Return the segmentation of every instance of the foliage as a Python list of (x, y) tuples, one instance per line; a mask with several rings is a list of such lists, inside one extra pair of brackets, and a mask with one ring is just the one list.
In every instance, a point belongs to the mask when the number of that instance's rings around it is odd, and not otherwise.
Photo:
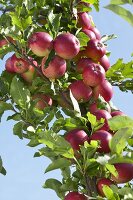
[[(16, 0), (2, 0), (0, 9), (2, 13), (0, 17), (0, 32), (1, 40), (5, 39), (8, 43), (0, 48), (0, 57), (2, 60), (7, 53), (15, 52), (17, 56), (27, 60), (35, 69), (35, 75), (32, 82), (29, 83), (24, 80), (20, 74), (14, 73), (8, 73), (4, 68), (0, 78), (0, 118), (3, 116), (4, 112), (10, 110), (12, 114), (6, 120), (14, 120), (16, 123), (13, 129), (13, 134), (18, 136), (21, 139), (25, 138), (28, 139), (28, 147), (43, 146), (44, 146), (35, 153), (35, 157), (45, 156), (49, 158), (51, 162), (44, 172), (47, 173), (53, 170), (60, 169), (62, 173), (62, 180), (50, 179), (46, 180), (43, 187), (53, 189), (57, 194), (60, 199), (64, 199), (66, 192), (79, 190), (89, 196), (94, 197), (94, 199), (104, 199), (97, 194), (96, 189), (96, 178), (104, 177), (111, 178), (112, 175), (117, 176), (116, 170), (114, 166), (115, 163), (129, 163), (133, 164), (132, 140), (133, 134), (133, 120), (126, 116), (112, 117), (108, 122), (110, 129), (114, 135), (109, 145), (111, 152), (108, 154), (97, 152), (100, 145), (98, 141), (85, 141), (79, 150), (75, 151), (70, 144), (65, 138), (66, 133), (74, 129), (81, 129), (85, 131), (88, 137), (95, 131), (102, 127), (105, 122), (104, 119), (97, 120), (96, 116), (89, 112), (88, 107), (95, 101), (92, 97), (90, 101), (83, 103), (76, 100), (69, 88), (71, 82), (82, 79), (81, 75), (76, 70), (76, 60), (67, 60), (67, 71), (64, 76), (54, 81), (45, 77), (41, 72), (42, 59), (34, 54), (29, 48), (28, 40), (33, 32), (48, 32), (55, 39), (59, 33), (65, 32), (69, 32), (75, 35), (79, 39), (82, 51), (90, 39), (84, 34), (78, 26), (75, 13), (79, 6), (78, 1), (58, 0), (35, 0), (26, 1)], [(126, 64), (122, 60), (118, 60), (116, 64), (111, 67), (106, 74), (107, 79), (114, 85), (119, 86), (122, 91), (133, 90), (132, 83), (132, 61)], [(107, 199), (117, 200), (120, 199), (126, 199), (133, 196), (131, 183), (122, 186), (104, 187), (105, 195)], [(53, 102), (52, 106), (47, 106), (40, 110), (36, 105), (38, 99), (34, 99), (34, 94), (43, 93), (50, 96)], [(91, 3), (98, 12), (99, 9), (99, 0), (82, 0), (83, 3)], [(118, 1), (118, 4), (111, 0), (111, 5), (105, 8), (113, 9), (115, 5), (118, 12), (119, 4), (123, 4), (128, 1)], [(94, 188), (88, 195), (87, 186), (87, 176), (93, 184), (95, 181), (95, 186), (89, 186)], [(51, 51), (46, 62), (47, 66), (56, 52)], [(0, 158), (0, 173), (7, 174)], [(85, 4), (80, 5), (81, 11), (91, 11)], [(116, 36), (112, 35), (101, 38), (104, 42)], [(29, 57), (35, 58), (39, 66), (36, 67)], [(105, 107), (108, 103), (102, 100)], [(131, 5), (131, 0), (127, 2)], [(9, 40), (10, 36), (13, 40)], [(59, 102), (63, 99), (63, 103)]]

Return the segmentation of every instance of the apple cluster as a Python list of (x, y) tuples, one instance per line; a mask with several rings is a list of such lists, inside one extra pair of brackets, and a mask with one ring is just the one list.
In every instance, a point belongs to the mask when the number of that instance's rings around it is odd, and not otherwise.
[[(26, 60), (22, 57), (18, 57), (15, 53), (9, 58), (7, 59), (5, 67), (9, 73), (18, 73), (26, 82), (31, 83), (35, 77), (39, 75), (35, 69), (35, 67), (41, 70), (43, 76), (44, 76), (50, 80), (54, 80), (64, 76), (67, 70), (67, 61), (71, 60), (75, 62), (75, 73), (80, 75), (80, 79), (71, 82), (68, 88), (72, 93), (75, 99), (81, 104), (85, 103), (86, 106), (88, 102), (87, 112), (88, 111), (95, 115), (97, 120), (104, 119), (104, 123), (102, 127), (89, 136), (84, 130), (78, 129), (74, 129), (66, 133), (65, 138), (70, 144), (75, 152), (75, 157), (77, 152), (80, 153), (80, 147), (86, 140), (89, 144), (92, 141), (99, 141), (99, 146), (97, 150), (98, 154), (109, 154), (111, 150), (110, 149), (109, 144), (115, 133), (110, 131), (108, 120), (109, 119), (118, 115), (125, 115), (122, 111), (116, 110), (117, 111), (112, 110), (108, 103), (112, 99), (113, 91), (111, 84), (106, 79), (106, 72), (110, 66), (109, 60), (106, 54), (107, 52), (106, 47), (101, 40), (101, 35), (98, 29), (93, 25), (91, 17), (89, 16), (87, 12), (82, 12), (78, 11), (77, 16), (77, 25), (81, 28), (81, 32), (85, 33), (88, 36), (89, 40), (84, 49), (80, 49), (80, 42), (75, 36), (75, 35), (68, 32), (59, 34), (54, 40), (49, 33), (43, 32), (36, 32), (32, 34), (28, 40), (28, 46), (33, 54), (41, 58), (41, 66), (34, 59), (30, 57)], [(103, 187), (105, 185), (109, 186), (113, 184), (125, 183), (133, 179), (133, 164), (125, 163), (115, 163), (114, 165), (118, 174), (117, 177), (110, 175), (108, 178), (102, 177), (97, 180), (97, 188), (99, 195), (104, 196)], [(32, 96), (32, 100), (36, 100), (35, 108), (42, 110), (48, 106), (52, 106), (53, 101), (50, 96), (42, 93), (37, 93)], [(78, 192), (72, 191), (65, 196), (65, 200), (88, 200), (85, 195)], [(108, 106), (104, 109), (99, 108), (98, 100), (100, 96), (102, 97)], [(53, 49), (55, 54), (50, 61), (47, 66), (45, 66), (48, 56)], [(3, 39), (1, 45), (5, 45), (8, 43)], [(87, 131), (91, 133), (91, 130)]]
[[(101, 35), (99, 31), (96, 27), (92, 26), (91, 19), (88, 14), (89, 13), (83, 12), (78, 12), (78, 24), (82, 29), (81, 31), (85, 33), (90, 39), (87, 45), (84, 49), (80, 51), (76, 59), (76, 71), (83, 76), (81, 80), (77, 80), (71, 83), (69, 87), (71, 89), (72, 93), (75, 98), (79, 103), (83, 102), (84, 103), (89, 101), (93, 96), (93, 103), (89, 104), (89, 110), (92, 114), (96, 116), (97, 120), (104, 119), (104, 125), (98, 130), (94, 132), (93, 131), (90, 137), (84, 130), (79, 129), (75, 129), (70, 131), (66, 133), (65, 138), (71, 145), (75, 153), (75, 156), (77, 156), (76, 151), (80, 152), (80, 146), (84, 145), (85, 140), (90, 143), (92, 140), (99, 141), (100, 145), (96, 152), (107, 154), (110, 154), (110, 149), (109, 144), (115, 133), (112, 133), (109, 128), (108, 121), (110, 118), (121, 115), (126, 115), (122, 111), (116, 110), (111, 110), (110, 106), (106, 107), (106, 109), (98, 109), (98, 98), (100, 94), (103, 98), (107, 104), (107, 106), (113, 95), (113, 90), (111, 84), (106, 80), (105, 73), (109, 69), (110, 65), (109, 59), (106, 54), (106, 49), (105, 45), (101, 41)], [(110, 175), (110, 178), (102, 177), (97, 180), (97, 190), (100, 196), (105, 196), (103, 189), (103, 186), (110, 186), (114, 184), (126, 183), (133, 179), (133, 164), (127, 163), (115, 163), (114, 166), (117, 172), (117, 176)], [(79, 200), (77, 199), (83, 200), (87, 200), (86, 196), (77, 192), (71, 192), (66, 195), (65, 200), (72, 200), (70, 199)], [(78, 156), (79, 159), (79, 153)]]

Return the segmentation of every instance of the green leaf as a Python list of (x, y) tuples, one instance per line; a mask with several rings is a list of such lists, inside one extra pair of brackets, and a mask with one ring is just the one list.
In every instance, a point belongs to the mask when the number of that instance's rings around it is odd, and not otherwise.
[(111, 159), (107, 162), (109, 162), (109, 164), (122, 163), (129, 163), (133, 164), (133, 157), (123, 156), (122, 157), (117, 155), (113, 155)]
[(115, 199), (114, 194), (112, 190), (109, 186), (105, 185), (103, 185), (103, 191), (108, 200), (116, 200), (116, 197)]
[(123, 63), (123, 59), (120, 59), (110, 68), (109, 69), (106, 73), (106, 77), (113, 80), (114, 81), (122, 81), (128, 78), (129, 80), (129, 78), (133, 78), (133, 71), (132, 64), (133, 66), (133, 61), (131, 61), (127, 63)]
[(114, 135), (111, 141), (110, 142), (110, 148), (112, 153), (114, 153), (121, 154), (124, 149), (127, 145), (127, 141), (129, 138), (130, 137), (131, 137), (133, 133), (133, 129), (131, 128), (123, 128), (119, 130), (114, 134)]
[(46, 168), (45, 173), (49, 172), (53, 170), (61, 168), (62, 169), (71, 165), (71, 162), (67, 159), (63, 158), (59, 158), (55, 160)]
[(1, 118), (4, 112), (9, 110), (13, 110), (13, 106), (9, 103), (8, 103), (1, 101), (0, 102), (0, 120), (1, 122)]
[(31, 147), (35, 147), (39, 145), (40, 144), (38, 140), (37, 136), (33, 135), (35, 136), (32, 136), (30, 141), (27, 145)]
[(81, 117), (81, 113), (79, 105), (77, 101), (74, 97), (70, 89), (70, 96), (74, 109), (74, 110), (77, 114), (76, 115), (77, 117)]
[(21, 21), (18, 16), (18, 14), (14, 12), (10, 12), (10, 14), (12, 22), (13, 27), (14, 25), (23, 30), (23, 27)]
[(14, 125), (13, 131), (14, 135), (16, 135), (21, 139), (23, 139), (23, 132), (24, 122), (21, 121), (19, 122), (18, 123)]
[(88, 41), (90, 40), (88, 36), (84, 33), (82, 32), (80, 32), (75, 36), (79, 39), (80, 43), (80, 47), (88, 46), (87, 45)]
[(115, 176), (115, 177), (118, 176), (118, 172), (117, 172), (115, 167), (113, 166), (115, 165), (107, 164), (105, 166), (109, 172)]
[(10, 93), (15, 103), (18, 104), (21, 108), (26, 109), (29, 107), (30, 99), (30, 92), (19, 79), (15, 76), (12, 81), (10, 91)]
[(0, 102), (0, 114), (4, 112), (5, 111), (9, 110), (13, 110), (13, 108), (12, 104), (1, 101)]
[(111, 4), (106, 6), (105, 7), (105, 8), (111, 10), (112, 11), (123, 18), (124, 19), (131, 25), (133, 26), (133, 14), (128, 10), (118, 5)]
[(88, 120), (91, 124), (92, 132), (96, 131), (97, 130), (103, 126), (104, 120), (102, 117), (100, 120), (97, 120), (95, 115), (94, 115), (89, 112), (87, 114)]
[(131, 4), (132, 5), (133, 4), (132, 0), (116, 0), (118, 1), (114, 0), (111, 0), (110, 3), (111, 4), (117, 5), (124, 4)]
[(16, 113), (12, 115), (7, 117), (7, 122), (9, 120), (20, 121), (22, 119), (20, 113)]
[(102, 41), (103, 43), (113, 39), (116, 39), (118, 37), (114, 34), (110, 34), (112, 35), (103, 35), (101, 39), (101, 43)]
[(2, 169), (2, 160), (0, 155), (0, 173)]
[(123, 128), (133, 128), (133, 119), (127, 116), (116, 116), (108, 120), (108, 123), (111, 130), (116, 131)]
[(60, 189), (62, 185), (63, 184), (59, 181), (55, 179), (48, 179), (47, 181), (46, 179), (45, 185), (44, 183), (43, 188), (51, 189), (55, 191), (57, 193), (58, 197), (62, 199), (64, 196), (64, 192), (63, 194), (61, 190), (60, 192)]
[(49, 13), (48, 18), (50, 23), (52, 27), (52, 31), (54, 34), (54, 38), (56, 36), (59, 30), (60, 25), (60, 21), (62, 16), (61, 12), (60, 14), (55, 14), (54, 15), (53, 10)]
[(58, 155), (54, 152), (52, 151), (54, 150), (49, 149), (51, 148), (45, 147), (40, 149), (39, 148), (39, 152), (36, 152), (34, 155), (34, 157), (39, 157), (43, 155), (49, 158), (53, 158), (57, 156)]
[(28, 18), (23, 19), (21, 23), (22, 23), (22, 26), (24, 30), (30, 25), (32, 24), (32, 17), (30, 16), (26, 17)]
[(56, 134), (51, 131), (47, 131), (40, 133), (40, 137), (39, 142), (46, 145), (56, 153), (56, 154), (61, 155), (67, 158), (72, 158), (74, 157), (74, 153), (70, 145), (63, 137)]
[[(133, 198), (133, 191), (132, 188), (129, 188), (129, 187), (124, 187), (118, 190), (118, 193), (123, 196), (125, 196), (125, 195), (129, 195), (130, 198), (132, 197)], [(129, 195), (130, 194), (130, 195)]]
[(6, 45), (1, 48), (0, 49), (0, 59), (3, 59), (6, 54), (12, 52), (14, 50), (12, 46), (10, 45)]
[(0, 173), (4, 175), (6, 175), (6, 171), (4, 167), (3, 168), (3, 164), (1, 156), (0, 157)]
[(97, 4), (98, 2), (98, 0), (80, 0), (83, 2), (93, 4)]

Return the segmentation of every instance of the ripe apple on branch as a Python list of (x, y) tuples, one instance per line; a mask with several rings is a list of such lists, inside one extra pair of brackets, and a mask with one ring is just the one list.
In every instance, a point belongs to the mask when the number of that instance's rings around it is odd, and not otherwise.
[[(48, 179), (45, 183), (45, 188), (54, 189), (60, 199), (69, 200), (78, 200), (97, 199), (108, 198), (111, 194), (115, 197), (124, 198), (123, 192), (126, 186), (120, 187), (118, 183), (127, 184), (129, 191), (131, 191), (130, 182), (133, 178), (133, 165), (131, 149), (131, 145), (133, 122), (126, 114), (118, 109), (112, 109), (111, 103), (114, 92), (110, 80), (106, 75), (111, 69), (107, 47), (100, 32), (93, 22), (92, 17), (87, 11), (91, 11), (92, 6), (98, 6), (97, 2), (86, 3), (86, 1), (43, 1), (41, 7), (39, 3), (31, 2), (30, 6), (25, 3), (18, 10), (13, 7), (19, 4), (15, 1), (16, 5), (12, 1), (13, 11), (9, 13), (10, 21), (10, 28), (7, 34), (7, 29), (3, 27), (5, 33), (1, 32), (4, 36), (0, 42), (0, 48), (5, 49), (6, 54), (11, 51), (13, 55), (7, 58), (4, 71), (1, 76), (2, 88), (0, 92), (0, 111), (2, 114), (7, 110), (14, 112), (9, 118), (17, 121), (13, 128), (14, 133), (21, 139), (25, 138), (29, 140), (28, 145), (32, 147), (42, 144), (43, 148), (38, 150), (36, 156), (46, 155), (51, 161), (45, 172), (49, 172), (56, 169), (60, 169), (62, 173), (62, 180)], [(44, 20), (40, 27), (38, 20), (41, 14), (41, 20), (44, 12)], [(18, 16), (18, 20), (14, 20), (15, 11)], [(26, 12), (24, 12), (23, 6), (25, 6)]]

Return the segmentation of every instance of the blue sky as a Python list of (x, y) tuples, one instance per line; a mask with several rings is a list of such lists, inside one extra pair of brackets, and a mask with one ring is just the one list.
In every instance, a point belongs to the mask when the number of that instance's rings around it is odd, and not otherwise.
[[(43, 157), (41, 158), (32, 158), (37, 148), (31, 148), (26, 146), (28, 141), (19, 139), (12, 134), (13, 122), (9, 121), (5, 122), (6, 114), (5, 114), (0, 127), (0, 154), (3, 159), (4, 165), (7, 171), (7, 175), (5, 177), (0, 174), (0, 200), (39, 200), (43, 199), (46, 200), (58, 200), (58, 198), (53, 191), (49, 190), (45, 190), (41, 187), (47, 178), (60, 178), (60, 171), (55, 171), (45, 174), (44, 173), (45, 168), (49, 165), (49, 160)], [(133, 38), (132, 40), (133, 32), (133, 28), (126, 22), (118, 16), (107, 10), (102, 8), (105, 4), (101, 3), (101, 8), (100, 13), (93, 12), (92, 15), (95, 23), (102, 34), (112, 34), (114, 33), (119, 37), (116, 39), (108, 42), (108, 48), (112, 53), (110, 59), (112, 65), (119, 58), (123, 58), (127, 62), (131, 60), (131, 56), (130, 56), (133, 51)], [(120, 109), (127, 114), (133, 118), (133, 105), (132, 107), (133, 95), (130, 93), (123, 93), (118, 89), (114, 87), (115, 93), (113, 100), (114, 104)], [(0, 72), (4, 67), (5, 57), (4, 61), (0, 61)], [(106, 0), (107, 4), (110, 1)]]

